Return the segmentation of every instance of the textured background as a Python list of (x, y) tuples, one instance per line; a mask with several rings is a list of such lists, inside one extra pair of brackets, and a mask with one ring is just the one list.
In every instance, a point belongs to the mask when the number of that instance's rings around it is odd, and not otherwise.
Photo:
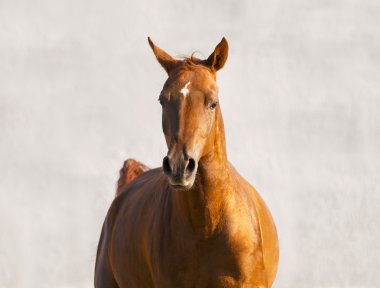
[(134, 157), (150, 166), (159, 166), (166, 151), (160, 123), (161, 108), (156, 100), (166, 76), (154, 58), (146, 39), (149, 34), (157, 44), (176, 56), (199, 51), (206, 57), (224, 35), (230, 42), (230, 55), (225, 67), (219, 74), (220, 96), (226, 127), (229, 158), (237, 168), (259, 191), (270, 207), (277, 224), (281, 247), (281, 261), (275, 288), (349, 287), (380, 287), (380, 147), (380, 2), (369, 0), (345, 1), (258, 0), (252, 1), (104, 1), (0, 0), (0, 274), (0, 287), (91, 287), (97, 242), (105, 214), (113, 198), (118, 172), (125, 158)]

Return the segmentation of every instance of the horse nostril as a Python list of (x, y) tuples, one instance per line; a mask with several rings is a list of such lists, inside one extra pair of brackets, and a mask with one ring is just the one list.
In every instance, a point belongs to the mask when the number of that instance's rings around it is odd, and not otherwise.
[(190, 158), (188, 164), (186, 168), (186, 170), (188, 173), (192, 173), (195, 169), (196, 165), (195, 160), (192, 158)]
[(171, 168), (170, 166), (169, 159), (167, 156), (163, 158), (163, 164), (162, 164), (164, 172), (167, 174), (171, 174)]

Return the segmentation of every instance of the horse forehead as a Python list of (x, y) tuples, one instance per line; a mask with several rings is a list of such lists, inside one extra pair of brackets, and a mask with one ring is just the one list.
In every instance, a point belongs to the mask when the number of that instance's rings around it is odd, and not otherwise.
[(178, 91), (182, 95), (186, 97), (187, 96), (192, 92), (199, 91), (205, 92), (208, 91), (217, 91), (217, 86), (214, 80), (210, 77), (195, 77), (192, 75), (193, 77), (185, 77), (179, 80), (176, 84), (174, 89)]
[(165, 84), (164, 89), (170, 95), (177, 95), (185, 98), (194, 92), (198, 91), (203, 92), (210, 92), (217, 91), (217, 86), (214, 79), (204, 71), (183, 71), (185, 72), (179, 73), (172, 78), (167, 79), (170, 80)]
[(215, 82), (213, 77), (211, 73), (205, 68), (194, 68), (196, 69), (186, 70), (180, 70), (179, 72), (173, 80), (173, 82), (178, 82), (182, 84), (182, 86), (186, 84), (189, 80), (193, 85), (194, 86), (195, 85), (199, 87), (203, 86), (207, 86), (211, 83)]
[(189, 87), (191, 83), (191, 81), (187, 81), (186, 83), (180, 91), (181, 94), (186, 98), (190, 91)]

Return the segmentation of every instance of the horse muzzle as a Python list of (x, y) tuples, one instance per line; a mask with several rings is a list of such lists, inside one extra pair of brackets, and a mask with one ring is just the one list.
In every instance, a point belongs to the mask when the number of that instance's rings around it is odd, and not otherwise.
[(178, 157), (169, 154), (168, 156), (164, 157), (162, 166), (165, 174), (168, 177), (169, 183), (174, 189), (179, 190), (188, 190), (193, 186), (195, 179), (197, 168), (197, 163), (194, 158), (181, 155)]

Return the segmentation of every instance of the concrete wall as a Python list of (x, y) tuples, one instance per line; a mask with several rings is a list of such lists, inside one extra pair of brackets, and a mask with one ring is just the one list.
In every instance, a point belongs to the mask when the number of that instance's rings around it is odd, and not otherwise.
[(224, 35), (230, 42), (230, 54), (227, 64), (218, 77), (221, 101), (226, 127), (229, 158), (243, 175), (259, 190), (276, 219), (281, 245), (281, 261), (275, 288), (349, 287), (380, 287), (380, 148), (380, 2), (372, 0), (332, 1), (271, 0), (265, 1), (120, 1), (101, 1), (1, 0), (0, 5), (0, 282), (0, 287), (91, 287), (97, 242), (105, 214), (113, 198), (118, 171), (124, 159), (134, 157), (152, 167), (159, 165), (166, 152), (160, 121), (161, 108), (156, 100), (166, 76), (150, 51), (146, 38), (149, 34), (158, 45), (176, 56), (201, 51), (206, 58)]

